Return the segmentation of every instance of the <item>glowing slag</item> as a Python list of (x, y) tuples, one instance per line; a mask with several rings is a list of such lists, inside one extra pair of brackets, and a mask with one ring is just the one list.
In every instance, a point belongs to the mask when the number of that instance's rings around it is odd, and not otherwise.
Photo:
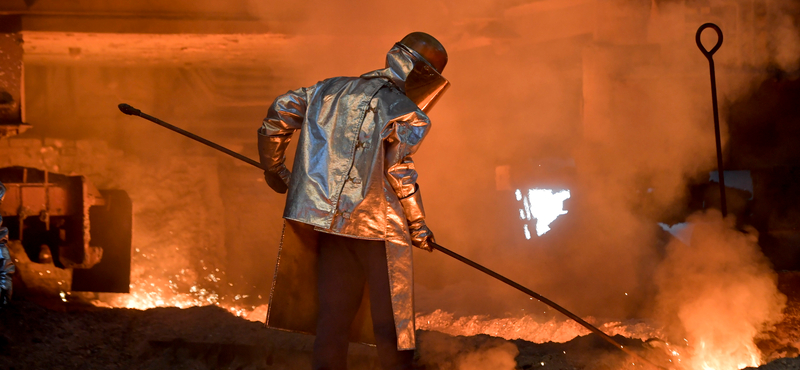
[[(518, 189), (515, 191), (516, 199), (523, 202), (523, 208), (519, 210), (520, 220), (529, 221), (536, 219), (536, 232), (539, 237), (550, 230), (549, 225), (559, 216), (568, 213), (563, 207), (563, 202), (570, 197), (570, 190), (563, 190), (556, 192), (550, 189), (539, 189), (535, 188), (528, 190), (527, 195), (523, 196), (522, 192)], [(531, 234), (527, 222), (523, 226), (523, 230), (527, 239), (531, 239)]]

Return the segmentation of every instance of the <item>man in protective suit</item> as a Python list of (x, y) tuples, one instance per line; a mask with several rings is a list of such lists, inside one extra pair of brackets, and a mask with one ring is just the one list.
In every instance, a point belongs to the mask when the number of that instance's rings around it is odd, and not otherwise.
[[(433, 235), (426, 225), (416, 170), (411, 158), (430, 129), (430, 121), (426, 114), (450, 83), (440, 75), (448, 59), (445, 49), (436, 39), (426, 33), (415, 32), (408, 35), (390, 49), (386, 57), (386, 67), (357, 77), (339, 77), (327, 79), (312, 86), (291, 91), (277, 98), (269, 109), (258, 136), (260, 160), (266, 166), (265, 179), (270, 187), (280, 193), (288, 192), (284, 213), (285, 223), (267, 316), (267, 326), (315, 334), (313, 369), (346, 369), (348, 340), (376, 344), (383, 369), (411, 369), (415, 345), (412, 267), (412, 246), (432, 251)], [(295, 130), (300, 130), (292, 172), (285, 165), (285, 151)]]

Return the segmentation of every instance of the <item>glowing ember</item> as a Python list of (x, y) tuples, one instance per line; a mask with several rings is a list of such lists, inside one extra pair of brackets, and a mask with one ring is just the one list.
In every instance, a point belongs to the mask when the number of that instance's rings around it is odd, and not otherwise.
[[(692, 369), (715, 370), (729, 370), (742, 369), (746, 367), (758, 367), (761, 363), (761, 353), (752, 341), (755, 334), (733, 333), (721, 336), (713, 333), (720, 334), (720, 329), (702, 325), (697, 330), (703, 330), (694, 341), (686, 340), (687, 344), (691, 344), (688, 349), (688, 357), (684, 364)], [(740, 325), (731, 325), (735, 327)]]
[[(564, 190), (556, 192), (549, 189), (535, 189), (529, 189), (527, 195), (523, 196), (522, 192), (518, 188), (515, 192), (516, 199), (523, 202), (523, 208), (519, 209), (520, 219), (530, 221), (536, 218), (536, 232), (539, 237), (550, 230), (549, 225), (559, 216), (568, 213), (563, 207), (563, 202), (570, 197), (570, 190)], [(531, 236), (527, 223), (523, 227), (526, 238), (530, 240)]]
[[(484, 316), (468, 316), (455, 318), (453, 314), (437, 310), (429, 314), (416, 316), (417, 329), (437, 331), (456, 336), (471, 336), (484, 334), (511, 340), (520, 339), (535, 343), (558, 342), (562, 343), (590, 333), (588, 329), (573, 321), (551, 319), (544, 321), (529, 315), (525, 315), (517, 317), (495, 318)], [(621, 322), (615, 321), (602, 323), (598, 323), (596, 319), (588, 316), (587, 321), (592, 323), (611, 336), (617, 335), (644, 340), (661, 337), (660, 332), (648, 324), (640, 321)]]
[(701, 368), (705, 370), (742, 369), (746, 367), (758, 367), (761, 363), (759, 350), (751, 343), (742, 343), (740, 348), (729, 351), (724, 349), (710, 350), (707, 347), (705, 342), (700, 342), (700, 348), (696, 349), (693, 360), (695, 363), (695, 368)]
[(120, 294), (102, 293), (98, 294), (98, 299), (91, 301), (96, 306), (102, 307), (125, 308), (143, 310), (160, 307), (174, 307), (183, 308), (216, 305), (229, 311), (236, 316), (252, 321), (264, 322), (266, 317), (267, 305), (248, 306), (238, 303), (227, 303), (221, 302), (217, 294), (201, 289), (195, 289), (192, 294), (183, 294), (165, 295), (161, 292), (153, 291), (133, 291), (129, 294)]
[[(142, 310), (160, 307), (173, 307), (184, 308), (201, 306), (216, 305), (229, 311), (236, 316), (253, 321), (265, 322), (267, 305), (247, 305), (242, 301), (249, 296), (238, 294), (229, 297), (221, 295), (212, 287), (223, 285), (224, 272), (220, 272), (216, 269), (204, 276), (200, 282), (195, 281), (195, 273), (185, 269), (180, 269), (178, 274), (166, 277), (156, 277), (149, 275), (143, 279), (134, 279), (130, 286), (131, 294), (122, 294), (100, 293), (92, 304), (103, 307), (126, 308)], [(224, 285), (233, 286), (229, 283)]]

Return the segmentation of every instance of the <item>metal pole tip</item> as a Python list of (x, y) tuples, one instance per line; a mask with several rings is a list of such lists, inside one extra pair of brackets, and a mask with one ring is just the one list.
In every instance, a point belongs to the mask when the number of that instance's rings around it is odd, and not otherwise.
[(125, 103), (122, 103), (118, 105), (118, 107), (122, 113), (129, 115), (137, 115), (137, 116), (141, 114), (141, 111)]

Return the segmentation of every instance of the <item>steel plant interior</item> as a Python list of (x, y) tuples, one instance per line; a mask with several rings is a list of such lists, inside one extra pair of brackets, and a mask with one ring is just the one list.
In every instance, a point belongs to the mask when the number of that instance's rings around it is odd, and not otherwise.
[[(243, 316), (262, 316), (278, 244), (283, 197), (269, 191), (258, 170), (149, 123), (120, 114), (116, 105), (124, 102), (250, 158), (256, 158), (255, 133), (273, 97), (336, 75), (356, 75), (383, 66), (383, 54), (404, 34), (420, 28), (442, 40), (451, 54), (446, 76), (453, 86), (430, 114), (434, 127), (416, 159), (431, 227), (441, 244), (513, 279), (599, 325), (618, 321), (625, 336), (686, 339), (706, 316), (741, 334), (777, 319), (784, 302), (777, 290), (777, 272), (800, 269), (797, 223), (798, 116), (800, 39), (797, 35), (798, 4), (787, 0), (625, 0), (424, 2), (412, 0), (402, 8), (426, 10), (399, 17), (397, 3), (376, 1), (355, 12), (340, 0), (291, 4), (250, 0), (169, 2), (13, 0), (0, 6), (4, 78), (0, 82), (10, 98), (0, 101), (0, 167), (20, 166), (89, 179), (97, 188), (123, 191), (131, 198), (130, 295), (87, 294), (96, 304), (139, 308), (217, 304)], [(416, 302), (419, 328), (468, 328), (471, 321), (488, 328), (529, 322), (543, 340), (559, 337), (538, 324), (555, 322), (556, 314), (439, 253), (415, 255)], [(718, 183), (710, 180), (716, 165), (713, 112), (709, 99), (708, 60), (696, 49), (695, 30), (710, 21), (725, 31), (725, 43), (714, 55), (725, 170), (749, 171), (750, 190), (727, 187), (728, 220), (709, 210), (720, 206)], [(526, 239), (520, 214), (515, 189), (570, 189), (571, 196), (548, 233)], [(694, 226), (690, 249), (657, 224), (672, 226), (688, 221)], [(714, 305), (704, 300), (736, 294), (754, 306)], [(709, 48), (716, 37), (709, 31), (700, 41)], [(636, 325), (657, 322), (655, 332)], [(732, 288), (715, 297), (714, 286)], [(706, 313), (689, 319), (676, 313)]]

